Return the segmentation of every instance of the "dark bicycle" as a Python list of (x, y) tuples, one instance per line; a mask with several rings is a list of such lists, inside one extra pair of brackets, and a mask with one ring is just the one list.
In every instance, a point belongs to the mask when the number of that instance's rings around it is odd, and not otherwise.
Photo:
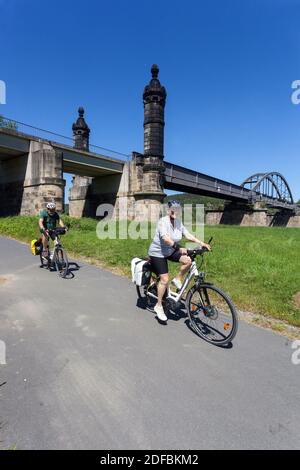
[[(205, 281), (205, 273), (200, 270), (202, 266), (204, 253), (208, 251), (205, 247), (191, 250), (187, 250), (187, 254), (192, 258), (192, 263), (180, 290), (174, 292), (169, 289), (164, 295), (163, 304), (165, 311), (174, 311), (179, 307), (184, 305), (186, 309), (191, 327), (199, 336), (210, 343), (218, 345), (226, 345), (230, 343), (236, 335), (238, 327), (238, 318), (236, 309), (230, 298), (219, 288), (210, 283)], [(152, 274), (147, 284), (143, 286), (136, 286), (139, 298), (144, 300), (146, 308), (152, 312), (157, 301), (157, 284), (159, 281), (159, 277)], [(197, 256), (202, 256), (202, 262), (199, 269), (195, 261)], [(194, 277), (194, 283), (189, 289), (188, 286)], [(183, 294), (188, 287), (185, 299), (183, 299)], [(149, 268), (151, 271), (151, 262)]]
[(53, 253), (50, 252), (49, 241), (47, 248), (48, 251), (47, 256), (43, 256), (41, 252), (40, 255), (41, 267), (44, 268), (44, 267), (50, 270), (53, 266), (60, 277), (65, 278), (68, 273), (68, 269), (69, 265), (68, 259), (66, 251), (60, 241), (59, 236), (66, 233), (66, 227), (59, 227), (48, 231), (50, 237), (54, 243)]

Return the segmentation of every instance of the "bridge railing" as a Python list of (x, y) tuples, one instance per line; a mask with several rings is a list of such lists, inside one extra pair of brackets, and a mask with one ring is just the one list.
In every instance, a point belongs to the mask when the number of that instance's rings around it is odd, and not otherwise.
[[(33, 136), (39, 138), (62, 144), (71, 148), (74, 148), (74, 142), (73, 138), (34, 126), (3, 116), (0, 116), (0, 129), (3, 128)], [(98, 154), (104, 155), (113, 158), (122, 159), (127, 162), (131, 157), (131, 155), (120, 152), (100, 146), (93, 144), (89, 144), (89, 151)]]

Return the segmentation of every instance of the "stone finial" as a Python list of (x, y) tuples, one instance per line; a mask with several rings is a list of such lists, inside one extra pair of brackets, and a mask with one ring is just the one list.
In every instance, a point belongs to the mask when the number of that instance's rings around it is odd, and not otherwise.
[(83, 107), (79, 107), (78, 110), (79, 117), (78, 117), (76, 122), (74, 123), (72, 127), (73, 131), (76, 130), (86, 130), (90, 131), (90, 130), (84, 118), (84, 109)]
[(153, 64), (151, 69), (152, 77), (153, 79), (157, 79), (158, 77), (159, 71), (159, 67), (155, 64)]
[(72, 127), (74, 140), (74, 147), (78, 149), (85, 150), (89, 151), (89, 138), (90, 130), (84, 118), (84, 108), (79, 106), (78, 111), (79, 116), (76, 121), (73, 125)]
[(151, 79), (149, 84), (144, 88), (143, 98), (144, 104), (151, 102), (155, 102), (159, 103), (163, 107), (165, 106), (165, 102), (167, 94), (166, 93), (165, 87), (161, 85), (159, 80), (158, 77), (159, 71), (159, 67), (155, 64), (153, 64), (151, 68), (152, 79)]

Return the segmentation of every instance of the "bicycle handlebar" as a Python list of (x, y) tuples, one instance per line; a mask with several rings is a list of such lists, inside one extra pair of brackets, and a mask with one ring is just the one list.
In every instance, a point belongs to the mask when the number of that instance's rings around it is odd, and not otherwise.
[(49, 230), (49, 234), (60, 235), (62, 235), (66, 233), (66, 227), (57, 227), (57, 228)]
[(195, 257), (196, 256), (201, 255), (206, 252), (209, 251), (206, 247), (201, 247), (203, 248), (189, 249), (187, 251), (187, 255), (191, 257)]
[[(193, 249), (188, 249), (187, 251), (187, 255), (191, 257), (192, 259), (199, 255), (201, 255), (205, 253), (205, 252), (209, 252), (209, 251), (206, 247), (202, 246), (204, 247)], [(208, 242), (209, 245), (212, 242), (213, 238), (214, 237), (211, 237)]]

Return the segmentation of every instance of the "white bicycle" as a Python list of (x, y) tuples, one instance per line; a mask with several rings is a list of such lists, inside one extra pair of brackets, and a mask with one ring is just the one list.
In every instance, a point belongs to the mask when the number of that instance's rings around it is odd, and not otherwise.
[[(205, 247), (186, 251), (192, 260), (192, 264), (184, 279), (181, 289), (174, 292), (168, 288), (163, 299), (163, 305), (166, 315), (169, 311), (175, 313), (178, 308), (185, 307), (192, 329), (202, 338), (212, 344), (223, 345), (230, 343), (236, 335), (238, 327), (238, 318), (236, 309), (230, 298), (222, 290), (211, 283), (205, 281), (205, 272), (199, 270), (203, 264), (198, 268), (196, 262), (197, 256), (201, 256), (203, 262), (203, 254), (208, 251)], [(154, 313), (154, 307), (157, 302), (157, 284), (160, 278), (151, 271), (151, 263), (149, 260), (148, 268), (152, 273), (147, 284), (143, 286), (136, 286), (139, 299), (143, 299), (146, 309)], [(194, 281), (189, 288), (192, 279)]]

